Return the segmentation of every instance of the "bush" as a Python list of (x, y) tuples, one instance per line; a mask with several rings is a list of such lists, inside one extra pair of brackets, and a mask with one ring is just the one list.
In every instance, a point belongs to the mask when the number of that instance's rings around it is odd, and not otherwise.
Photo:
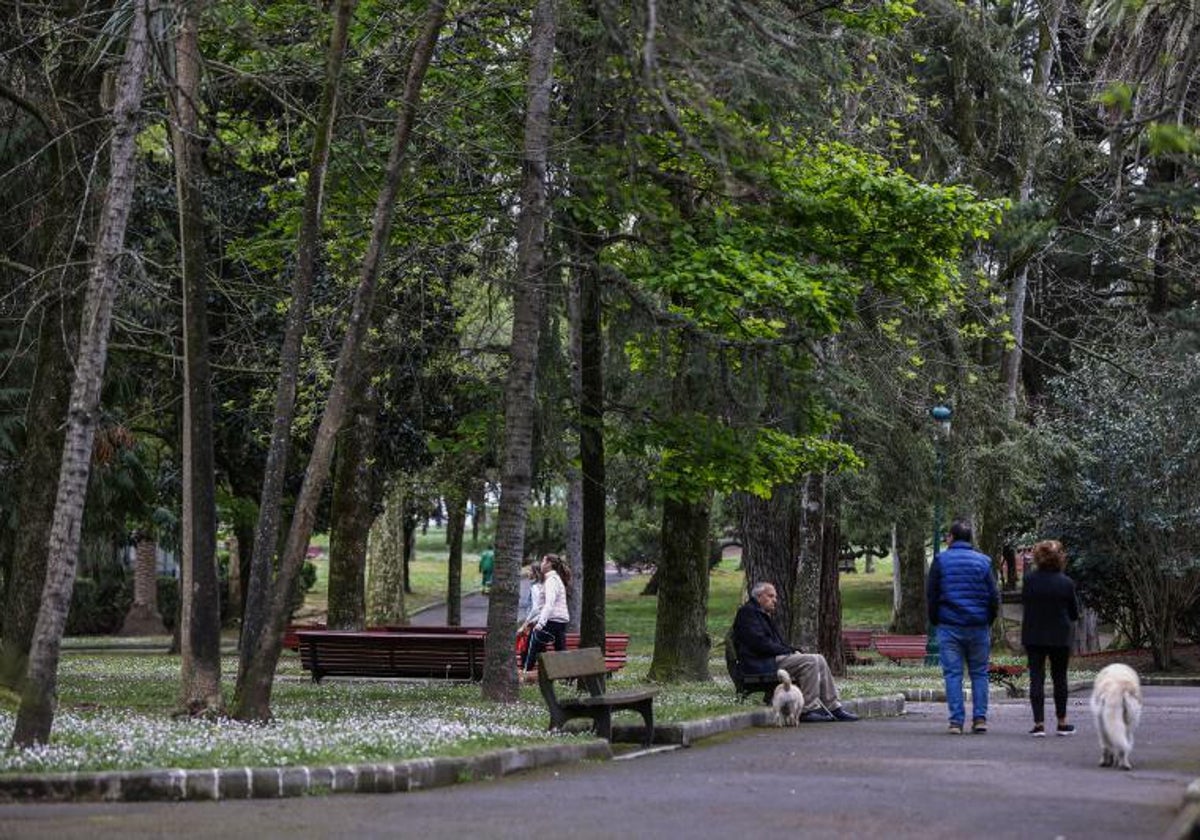
[(1112, 625), (1118, 636), (1123, 638), (1131, 647), (1142, 647), (1146, 641), (1145, 617), (1139, 605), (1139, 601), (1119, 561), (1114, 558), (1090, 553), (1081, 550), (1073, 560), (1067, 572), (1077, 585), (1081, 601), (1095, 610), (1100, 621)]
[(76, 579), (65, 631), (66, 635), (104, 635), (116, 633), (120, 628), (132, 601), (132, 582), (128, 580), (124, 569), (118, 566), (106, 566), (94, 577), (80, 577)]
[(655, 568), (659, 560), (660, 548), (660, 524), (645, 517), (621, 520), (609, 520), (606, 537), (607, 543), (607, 551), (619, 568), (645, 570)]

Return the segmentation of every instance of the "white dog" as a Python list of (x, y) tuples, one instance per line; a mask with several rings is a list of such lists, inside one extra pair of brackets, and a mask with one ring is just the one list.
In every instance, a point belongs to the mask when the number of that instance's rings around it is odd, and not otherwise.
[(775, 689), (772, 699), (772, 705), (777, 726), (797, 726), (804, 704), (804, 698), (800, 689), (793, 684), (789, 671), (780, 668), (776, 673), (780, 683)]
[(1097, 674), (1090, 703), (1099, 737), (1102, 754), (1100, 766), (1107, 767), (1116, 766), (1122, 769), (1131, 770), (1130, 756), (1134, 740), (1134, 731), (1139, 723), (1142, 707), (1142, 697), (1140, 681), (1136, 672), (1128, 666), (1120, 663), (1106, 666)]

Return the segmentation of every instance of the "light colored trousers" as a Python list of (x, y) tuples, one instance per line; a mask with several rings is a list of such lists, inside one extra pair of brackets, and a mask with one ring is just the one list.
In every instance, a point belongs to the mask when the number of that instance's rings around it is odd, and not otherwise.
[(785, 670), (791, 675), (793, 682), (801, 691), (804, 697), (804, 712), (823, 707), (831, 711), (841, 705), (829, 666), (822, 654), (793, 653), (777, 655), (776, 666)]

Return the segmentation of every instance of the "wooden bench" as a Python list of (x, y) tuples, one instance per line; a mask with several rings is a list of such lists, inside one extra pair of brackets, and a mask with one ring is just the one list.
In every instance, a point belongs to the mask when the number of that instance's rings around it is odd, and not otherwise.
[[(551, 729), (561, 729), (568, 720), (587, 717), (591, 719), (597, 735), (611, 741), (612, 735), (611, 715), (613, 711), (630, 710), (638, 712), (644, 720), (643, 745), (648, 746), (653, 742), (653, 698), (658, 691), (652, 689), (606, 693), (606, 666), (603, 654), (599, 648), (594, 647), (558, 652), (544, 652), (538, 656), (538, 682), (549, 711)], [(556, 692), (555, 683), (560, 680), (575, 680), (578, 687), (587, 693), (576, 697), (560, 699)]]
[[(364, 630), (355, 632), (370, 632), (374, 633), (385, 632), (397, 634), (435, 634), (458, 635), (474, 635), (487, 636), (487, 627), (439, 626), (389, 625), (368, 627)], [(299, 633), (309, 631), (324, 631), (328, 629), (325, 623), (312, 623), (288, 625), (283, 637), (283, 647), (295, 651), (299, 650)]]
[(1017, 681), (1027, 670), (1025, 666), (1017, 665), (1006, 665), (990, 663), (988, 671), (989, 683), (1002, 686), (1006, 689), (1007, 696), (1015, 698), (1021, 696), (1021, 689)]
[(383, 631), (299, 631), (298, 640), (302, 667), (311, 672), (315, 683), (328, 676), (445, 679), (450, 680), (479, 681), (483, 677), (486, 637), (476, 634), (445, 634), (395, 633)]
[(901, 663), (907, 660), (925, 660), (928, 641), (927, 636), (920, 635), (876, 634), (873, 639), (874, 649), (883, 656), (897, 663)]
[(875, 631), (868, 629), (847, 629), (842, 631), (841, 637), (844, 654), (848, 664), (861, 664), (869, 661), (858, 654), (871, 649)]

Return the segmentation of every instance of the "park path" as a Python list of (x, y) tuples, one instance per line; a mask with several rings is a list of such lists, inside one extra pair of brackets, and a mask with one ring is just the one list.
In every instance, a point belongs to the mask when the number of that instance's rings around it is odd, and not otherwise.
[[(488, 607), (488, 598), (477, 591), (473, 591), (462, 597), (461, 625), (465, 627), (487, 627)], [(441, 626), (446, 624), (446, 605), (443, 601), (410, 616), (410, 624), (414, 626)], [(613, 564), (609, 563), (606, 568), (606, 585), (630, 579), (632, 573), (620, 573)], [(523, 604), (528, 594), (529, 581), (522, 576), (521, 585), (521, 600)], [(471, 584), (476, 584), (478, 579), (472, 579)]]
[(0, 836), (11, 838), (141, 838), (145, 837), (272, 838), (499, 838), (562, 837), (715, 838), (784, 836), (810, 838), (1080, 838), (1159, 838), (1175, 818), (1185, 786), (1200, 774), (1200, 689), (1150, 687), (1131, 773), (1098, 768), (1094, 728), (1086, 712), (1086, 696), (1072, 695), (1070, 714), (1081, 731), (1073, 738), (1031, 739), (1027, 705), (1014, 701), (993, 704), (988, 735), (945, 735), (945, 710), (941, 704), (912, 704), (904, 717), (866, 720), (851, 724), (807, 724), (795, 729), (757, 729), (703, 741), (689, 749), (656, 752), (627, 760), (546, 768), (490, 781), (404, 794), (352, 795), (211, 803), (0, 805)]

